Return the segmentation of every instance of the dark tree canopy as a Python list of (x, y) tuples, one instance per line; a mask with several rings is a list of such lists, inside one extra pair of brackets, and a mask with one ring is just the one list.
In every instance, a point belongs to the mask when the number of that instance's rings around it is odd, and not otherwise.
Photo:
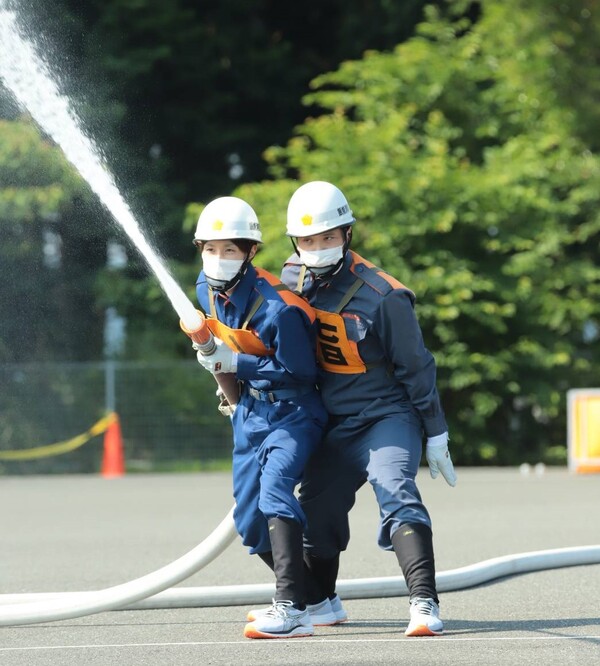
[[(286, 202), (300, 182), (322, 178), (342, 186), (357, 216), (356, 248), (415, 290), (425, 339), (438, 360), (440, 383), (459, 462), (503, 464), (527, 455), (552, 461), (564, 455), (565, 390), (596, 384), (600, 366), (600, 167), (598, 156), (600, 137), (600, 18), (595, 0), (533, 1), (525, 5), (516, 0), (401, 2), (359, 0), (295, 3), (231, 0), (217, 3), (147, 0), (58, 0), (52, 3), (19, 2), (23, 23), (41, 42), (92, 135), (97, 139), (139, 220), (193, 301), (193, 283), (199, 264), (189, 239), (202, 205), (216, 196), (234, 193), (247, 199), (259, 213), (266, 242), (256, 261), (276, 273), (290, 248), (284, 229)], [(105, 310), (114, 306), (127, 320), (126, 359), (190, 357), (172, 308), (136, 252), (109, 222), (106, 213), (52, 145), (20, 113), (8, 96), (0, 94), (0, 311), (0, 362), (102, 358)], [(106, 244), (114, 238), (128, 246), (129, 266), (119, 271), (105, 269)], [(51, 262), (56, 243), (62, 248), (60, 262)]]

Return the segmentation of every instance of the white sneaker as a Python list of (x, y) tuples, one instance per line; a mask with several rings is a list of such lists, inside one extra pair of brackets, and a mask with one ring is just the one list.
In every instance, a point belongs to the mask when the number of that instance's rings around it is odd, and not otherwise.
[(258, 617), (246, 625), (243, 635), (248, 638), (282, 638), (307, 637), (314, 635), (314, 628), (308, 610), (299, 610), (294, 607), (292, 601), (281, 600), (277, 601), (273, 600), (273, 605)]
[(340, 597), (336, 594), (333, 599), (330, 600), (331, 607), (336, 619), (336, 624), (346, 622), (348, 619), (348, 615), (342, 605)]
[[(306, 608), (310, 616), (313, 626), (327, 626), (336, 624), (343, 620), (339, 620), (337, 615), (332, 608), (332, 602), (328, 598), (316, 604), (307, 604)], [(271, 611), (272, 606), (268, 608), (250, 610), (247, 615), (247, 620), (250, 622), (254, 621)], [(342, 613), (346, 614), (341, 607), (341, 602), (338, 603)]]
[(311, 619), (313, 626), (329, 626), (337, 623), (337, 619), (335, 614), (332, 609), (330, 599), (326, 598), (323, 601), (316, 604), (307, 604), (306, 607)]
[(433, 636), (443, 634), (443, 624), (439, 616), (439, 608), (437, 603), (431, 598), (415, 598), (410, 601), (410, 622), (405, 632), (405, 636)]

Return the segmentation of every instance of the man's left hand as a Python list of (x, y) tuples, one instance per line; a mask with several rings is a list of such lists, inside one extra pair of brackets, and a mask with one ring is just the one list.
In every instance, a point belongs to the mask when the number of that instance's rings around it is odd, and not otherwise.
[(448, 448), (448, 433), (446, 432), (441, 434), (427, 439), (426, 450), (426, 457), (430, 470), (431, 477), (435, 479), (440, 472), (450, 486), (456, 486), (457, 478), (453, 465)]
[(225, 373), (234, 373), (237, 369), (237, 358), (238, 354), (234, 352), (221, 340), (215, 339), (217, 348), (215, 352), (207, 356), (198, 351), (197, 356), (198, 362), (206, 369), (214, 374)]

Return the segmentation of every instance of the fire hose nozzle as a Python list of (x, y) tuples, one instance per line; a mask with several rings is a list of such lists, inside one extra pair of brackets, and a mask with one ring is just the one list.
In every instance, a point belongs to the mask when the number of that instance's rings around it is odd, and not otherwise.
[[(195, 343), (195, 347), (205, 356), (209, 356), (215, 352), (217, 348), (215, 339), (206, 322), (206, 318), (201, 311), (197, 311), (200, 319), (200, 325), (193, 329), (189, 329), (180, 319), (180, 329)], [(240, 397), (240, 385), (236, 377), (235, 373), (221, 373), (214, 376), (222, 391), (226, 399), (228, 407), (235, 409)]]
[(196, 344), (199, 351), (205, 356), (209, 356), (217, 350), (215, 339), (206, 322), (206, 318), (202, 312), (197, 311), (200, 318), (200, 325), (198, 328), (191, 330), (186, 327), (182, 320), (179, 321), (181, 330)]

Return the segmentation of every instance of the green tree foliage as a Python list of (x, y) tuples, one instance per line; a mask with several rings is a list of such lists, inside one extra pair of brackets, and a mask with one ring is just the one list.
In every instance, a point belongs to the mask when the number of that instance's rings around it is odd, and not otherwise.
[(95, 349), (101, 343), (102, 331), (92, 294), (96, 267), (104, 261), (104, 244), (99, 246), (94, 224), (101, 216), (86, 187), (56, 147), (42, 138), (29, 121), (0, 121), (0, 288), (0, 361), (24, 361), (32, 358), (45, 359), (59, 353), (64, 360), (88, 358), (90, 348)]
[[(162, 177), (177, 185), (179, 195), (201, 198), (231, 189), (238, 182), (255, 181), (266, 175), (261, 153), (267, 146), (287, 140), (293, 125), (302, 121), (306, 113), (298, 101), (310, 79), (320, 72), (332, 69), (344, 59), (361, 56), (366, 48), (390, 48), (407, 38), (422, 15), (424, 0), (406, 0), (402, 3), (356, 0), (333, 0), (284, 5), (266, 0), (223, 0), (217, 3), (200, 3), (187, 0), (93, 0), (84, 4), (76, 0), (62, 0), (58, 3), (84, 31), (84, 37), (73, 44), (81, 56), (80, 73), (82, 81), (94, 82), (96, 91), (85, 91), (85, 96), (103, 94), (110, 120), (115, 123), (131, 159), (134, 152), (147, 164), (155, 161), (162, 165)], [(93, 133), (102, 135), (103, 117), (91, 114)], [(64, 19), (56, 19), (58, 28), (64, 27)], [(150, 192), (143, 193), (147, 205)]]
[[(571, 387), (597, 385), (600, 362), (598, 331), (600, 324), (600, 161), (591, 148), (599, 139), (581, 131), (596, 117), (598, 106), (590, 101), (598, 82), (580, 79), (581, 95), (571, 102), (568, 96), (570, 69), (576, 65), (589, 72), (598, 53), (600, 17), (590, 15), (594, 2), (564, 3), (486, 2), (475, 26), (465, 19), (447, 20), (432, 8), (416, 36), (389, 53), (370, 52), (362, 60), (346, 62), (337, 71), (317, 77), (304, 101), (326, 112), (304, 123), (285, 147), (274, 147), (267, 153), (275, 181), (245, 186), (237, 192), (258, 207), (268, 239), (276, 239), (262, 255), (263, 264), (277, 271), (287, 247), (283, 235), (287, 198), (299, 182), (322, 178), (338, 184), (346, 193), (357, 216), (356, 249), (400, 279), (417, 293), (419, 315), (427, 343), (437, 357), (440, 384), (458, 462), (501, 464), (518, 460), (560, 459), (565, 453), (565, 391)], [(582, 33), (587, 35), (586, 45), (572, 46)]]
[[(276, 273), (291, 247), (284, 235), (286, 201), (300, 182), (319, 178), (335, 182), (346, 192), (358, 217), (355, 247), (415, 290), (426, 342), (437, 356), (443, 397), (459, 462), (503, 463), (563, 454), (565, 390), (597, 383), (599, 361), (598, 152), (600, 20), (594, 0), (531, 0), (440, 1), (432, 4), (414, 37), (408, 40), (423, 2), (330, 1), (283, 7), (278, 2), (232, 0), (207, 6), (187, 1), (122, 0), (28, 3), (27, 25), (39, 36), (93, 136), (97, 137), (149, 237), (171, 258), (176, 276), (193, 300), (193, 280), (199, 267), (189, 241), (201, 204), (188, 206), (183, 234), (179, 225), (185, 200), (204, 201), (234, 191), (254, 205), (263, 223), (266, 244), (258, 260)], [(128, 318), (130, 359), (190, 353), (164, 296), (137, 255), (123, 274), (103, 272), (106, 239), (111, 233), (106, 215), (60, 164), (59, 156), (21, 121), (1, 125), (0, 176), (2, 359), (99, 357), (103, 308), (116, 302)], [(46, 229), (58, 230), (64, 244), (61, 269), (45, 265), (40, 238)], [(14, 118), (14, 110), (0, 99), (0, 115)], [(311, 79), (311, 90), (300, 109), (297, 98)], [(44, 337), (42, 318), (53, 335)], [(265, 146), (267, 170), (259, 160)]]
[[(311, 78), (350, 57), (359, 57), (366, 48), (390, 48), (410, 35), (422, 12), (425, 0), (405, 0), (400, 4), (381, 0), (330, 0), (289, 5), (265, 0), (226, 0), (217, 3), (147, 0), (56, 0), (48, 4), (23, 0), (7, 0), (16, 11), (23, 31), (34, 40), (87, 129), (101, 149), (127, 200), (153, 246), (173, 261), (173, 269), (193, 299), (194, 254), (189, 235), (180, 232), (185, 202), (229, 193), (236, 183), (260, 180), (266, 173), (262, 153), (267, 146), (286, 141), (295, 125), (308, 113), (299, 100)], [(128, 240), (129, 267), (122, 272), (97, 271), (97, 262), (78, 278), (71, 279), (68, 290), (96, 307), (95, 327), (105, 307), (116, 305), (128, 322), (127, 358), (170, 357), (188, 352), (177, 333), (177, 321), (167, 300)], [(116, 235), (104, 215), (81, 210), (78, 217), (86, 220), (98, 216), (89, 232)], [(103, 349), (97, 337), (87, 347), (88, 358), (99, 358)], [(72, 351), (62, 345), (47, 351), (51, 358), (71, 357)], [(13, 118), (15, 111), (0, 94), (0, 117)], [(72, 245), (83, 249), (81, 224), (75, 228)], [(64, 243), (70, 242), (68, 225), (63, 214), (60, 228)], [(41, 290), (32, 277), (31, 290)], [(29, 347), (30, 358), (40, 359)], [(172, 321), (173, 327), (156, 323)], [(34, 274), (45, 279), (44, 271)]]
[(49, 5), (15, 0), (23, 26), (38, 41), (70, 98), (75, 102), (88, 129), (103, 148), (137, 215), (160, 220), (159, 239), (172, 257), (187, 259), (186, 246), (180, 237), (180, 222), (185, 201), (228, 193), (237, 183), (257, 181), (266, 175), (262, 153), (269, 145), (286, 141), (294, 125), (302, 121), (307, 113), (298, 102), (311, 78), (338, 65), (345, 58), (359, 57), (366, 48), (389, 48), (408, 37), (421, 16), (425, 0), (405, 0), (400, 4), (379, 0), (330, 0), (289, 5), (265, 0), (223, 0), (217, 3), (151, 0), (57, 0)]

